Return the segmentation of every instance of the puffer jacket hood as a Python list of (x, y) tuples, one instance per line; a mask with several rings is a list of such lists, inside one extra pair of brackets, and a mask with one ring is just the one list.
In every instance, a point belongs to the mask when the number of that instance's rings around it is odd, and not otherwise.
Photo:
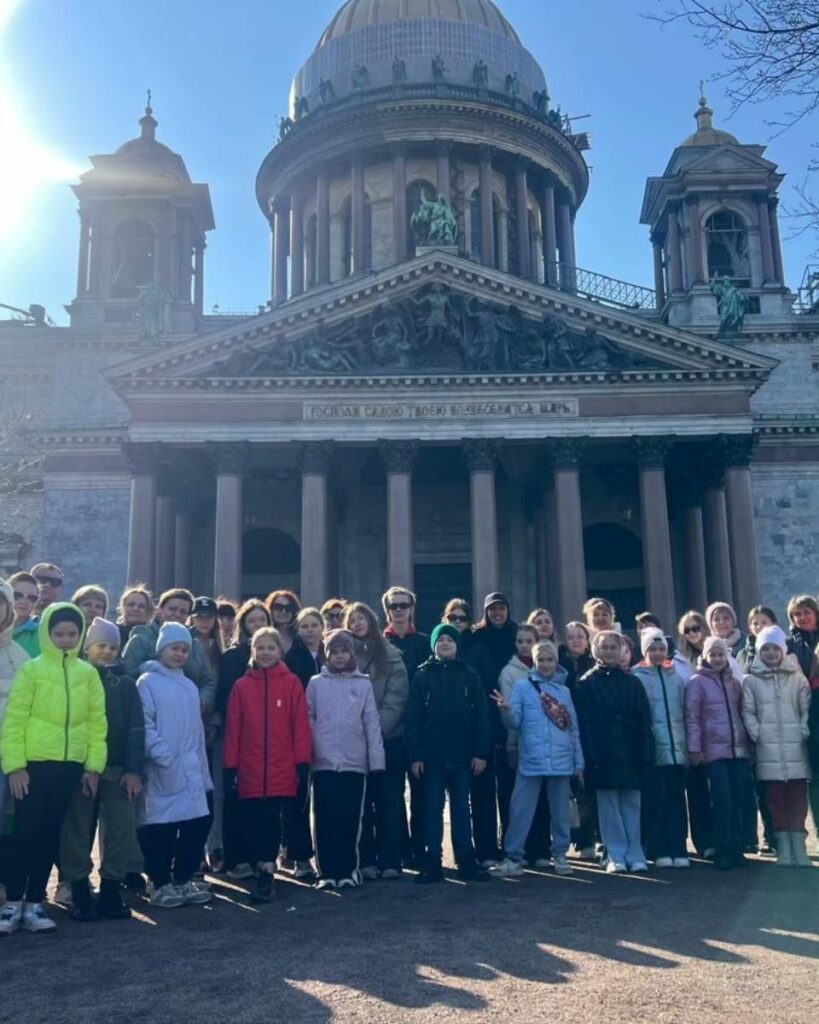
[(756, 762), (755, 771), (757, 779), (764, 781), (788, 781), (811, 778), (807, 743), (809, 735), (808, 718), (810, 699), (810, 686), (790, 655), (776, 669), (768, 668), (757, 655), (752, 664), (750, 673), (743, 680), (741, 707), (742, 720), (755, 747)]
[[(84, 615), (77, 606), (69, 602), (60, 602), (49, 605), (44, 611), (38, 626), (38, 636), (41, 652), (41, 656), (62, 662), (64, 653), (72, 660), (77, 660), (82, 652), (84, 636), (86, 627)], [(71, 613), (79, 628), (79, 638), (76, 644), (69, 651), (65, 652), (56, 647), (51, 639), (49, 631), (51, 621), (57, 613), (62, 611)]]
[[(7, 774), (24, 768), (33, 761), (79, 762), (90, 772), (102, 773), (107, 761), (105, 698), (102, 682), (95, 668), (79, 659), (84, 631), (84, 618), (77, 607), (69, 603), (57, 603), (46, 608), (39, 626), (40, 656), (23, 664), (14, 679), (0, 731), (0, 757), (3, 771)], [(48, 631), (53, 619), (60, 611), (69, 611), (79, 626), (79, 640), (70, 651), (62, 652), (53, 644)]]
[(0, 645), (10, 642), (14, 618), (13, 601), (13, 587), (5, 580), (0, 577)]

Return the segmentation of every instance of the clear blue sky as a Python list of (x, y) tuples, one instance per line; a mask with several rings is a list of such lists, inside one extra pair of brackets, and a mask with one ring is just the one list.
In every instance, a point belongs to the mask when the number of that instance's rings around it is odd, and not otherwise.
[[(136, 134), (147, 87), (152, 89), (159, 138), (184, 157), (193, 180), (209, 183), (217, 226), (207, 249), (206, 306), (251, 309), (269, 297), (269, 232), (254, 199), (255, 172), (274, 140), (278, 116), (285, 112), (290, 81), (337, 7), (336, 0), (245, 0), (232, 4), (185, 0), (142, 0), (130, 4), (97, 0), (0, 0), (0, 301), (22, 306), (40, 301), (60, 324), (67, 321), (61, 306), (75, 295), (78, 220), (69, 181), (88, 166), (88, 154), (109, 152)], [(720, 83), (706, 81), (721, 69), (718, 55), (704, 50), (684, 25), (662, 27), (642, 15), (661, 6), (658, 0), (575, 0), (571, 3), (534, 3), (530, 0), (501, 0), (500, 6), (544, 68), (553, 100), (571, 114), (592, 114), (582, 125), (593, 135), (591, 191), (578, 216), (578, 264), (634, 282), (653, 283), (647, 229), (638, 223), (645, 178), (663, 171), (674, 147), (692, 131), (701, 77), (717, 122), (746, 142), (769, 143), (768, 155), (788, 175), (783, 204), (793, 205), (792, 187), (803, 179), (816, 130), (810, 122), (776, 139), (768, 123), (781, 113), (770, 107), (746, 108), (731, 118)], [(783, 223), (786, 275), (795, 289), (816, 245), (813, 237), (789, 238), (793, 230)]]

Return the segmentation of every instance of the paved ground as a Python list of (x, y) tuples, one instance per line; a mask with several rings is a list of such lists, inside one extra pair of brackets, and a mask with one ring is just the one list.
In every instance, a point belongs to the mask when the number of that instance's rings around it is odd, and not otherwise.
[(369, 883), (361, 890), (327, 894), (293, 883), (281, 883), (275, 905), (251, 908), (238, 887), (220, 884), (211, 907), (160, 911), (135, 898), (136, 921), (77, 925), (55, 908), (60, 930), (51, 936), (16, 935), (0, 941), (0, 1023), (5, 1024), (131, 1024), (211, 1024), (323, 1024), (328, 1021), (403, 1024), (414, 1022), (508, 1022), (556, 1024), (663, 1022), (798, 1024), (816, 1021), (819, 1006), (819, 869), (782, 871), (762, 859), (746, 871), (723, 875), (706, 867), (634, 877), (610, 877), (589, 865), (568, 879), (533, 872), (520, 879), (466, 886), (452, 879), (439, 886), (419, 887), (410, 881)]

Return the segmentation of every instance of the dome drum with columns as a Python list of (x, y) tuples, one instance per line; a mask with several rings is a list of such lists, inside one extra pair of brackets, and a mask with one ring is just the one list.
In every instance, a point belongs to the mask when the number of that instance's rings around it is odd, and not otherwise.
[[(788, 595), (810, 589), (819, 573), (819, 555), (808, 538), (819, 499), (819, 424), (815, 415), (819, 317), (795, 312), (786, 284), (776, 208), (782, 176), (760, 148), (717, 129), (704, 98), (696, 112), (697, 131), (675, 150), (663, 175), (648, 180), (641, 217), (654, 247), (654, 289), (579, 269), (573, 226), (590, 182), (581, 147), (550, 108), (544, 75), (496, 6), (486, 0), (348, 0), (335, 16), (293, 84), (294, 115), (258, 170), (255, 196), (272, 230), (270, 290), (255, 314), (208, 315), (204, 304), (205, 237), (214, 225), (207, 185), (192, 183), (181, 157), (156, 140), (156, 121), (147, 110), (138, 138), (101, 157), (76, 187), (81, 224), (77, 289), (69, 328), (4, 327), (0, 402), (10, 405), (25, 390), (27, 406), (42, 409), (38, 454), (44, 457), (42, 497), (15, 531), (31, 545), (30, 561), (56, 560), (72, 586), (97, 580), (116, 593), (128, 579), (239, 597), (287, 586), (313, 604), (336, 592), (375, 604), (389, 583), (418, 590), (421, 626), (430, 625), (448, 597), (505, 590), (517, 614), (545, 604), (565, 623), (594, 591), (614, 599), (622, 622), (648, 605), (671, 633), (677, 612), (718, 599), (733, 601), (742, 615), (762, 597), (782, 612)], [(424, 194), (446, 199), (459, 226), (456, 246), (417, 246), (410, 221)], [(714, 278), (741, 294), (746, 315), (728, 331), (722, 323)]]

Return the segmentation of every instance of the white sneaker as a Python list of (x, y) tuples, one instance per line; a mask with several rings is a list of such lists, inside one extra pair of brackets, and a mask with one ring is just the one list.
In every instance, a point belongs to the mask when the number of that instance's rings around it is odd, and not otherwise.
[(252, 877), (254, 877), (255, 873), (251, 865), (246, 862), (238, 864), (233, 868), (227, 871), (227, 875), (230, 879), (239, 881)]
[(550, 867), (552, 862), (547, 858), (540, 858), (535, 860), (533, 865), (535, 869), (546, 869)]
[(581, 859), (592, 860), (596, 859), (597, 855), (596, 848), (593, 846), (587, 846), (579, 850), (578, 857)]
[(668, 857), (659, 857), (661, 858), (656, 858), (654, 862), (657, 869), (664, 869), (671, 868), (675, 866), (672, 858)]
[(556, 874), (562, 876), (567, 876), (574, 873), (574, 869), (568, 861), (565, 855), (557, 856), (553, 859), (554, 869)]
[(355, 877), (349, 877), (338, 880), (337, 885), (338, 889), (359, 887), (362, 882), (357, 881)]
[(648, 868), (647, 864), (643, 861), (638, 861), (631, 865), (629, 869), (631, 873), (648, 873)]
[(606, 872), (610, 874), (620, 873), (624, 873), (628, 870), (625, 864), (621, 862), (609, 861), (606, 867)]
[(23, 907), (22, 902), (9, 903), (7, 902), (0, 912), (0, 936), (5, 936), (10, 935), (17, 931), (21, 926), (23, 918)]
[(485, 870), (490, 870), (498, 865), (499, 861), (489, 859), (479, 862), (480, 867)]
[(155, 887), (153, 883), (149, 882), (146, 890), (149, 896), (151, 905), (162, 908), (177, 908), (183, 906), (186, 902), (185, 897), (177, 887), (170, 883), (160, 887)]
[(66, 882), (61, 882), (58, 887), (54, 898), (54, 902), (67, 906), (71, 906), (72, 902), (72, 894), (71, 885)]
[(397, 869), (393, 868), (387, 868), (382, 871), (380, 877), (384, 880), (395, 880), (401, 878), (401, 873)]
[(688, 857), (673, 858), (673, 867), (682, 869), (686, 868), (690, 868), (691, 865)]
[(29, 904), (25, 903), (23, 906), (22, 919), (22, 928), (31, 933), (46, 933), (56, 930), (56, 924), (47, 914), (42, 903)]
[(205, 904), (211, 901), (212, 895), (209, 886), (203, 883), (191, 881), (175, 887), (177, 891), (183, 898), (184, 904), (189, 905)]
[(363, 880), (376, 880), (378, 877), (378, 871), (375, 866), (369, 865), (360, 870)]
[(332, 890), (336, 889), (338, 884), (336, 880), (328, 878), (321, 878), (317, 884), (317, 888), (321, 890)]
[(522, 862), (507, 858), (489, 868), (489, 874), (495, 877), (517, 877), (524, 874), (524, 866)]

